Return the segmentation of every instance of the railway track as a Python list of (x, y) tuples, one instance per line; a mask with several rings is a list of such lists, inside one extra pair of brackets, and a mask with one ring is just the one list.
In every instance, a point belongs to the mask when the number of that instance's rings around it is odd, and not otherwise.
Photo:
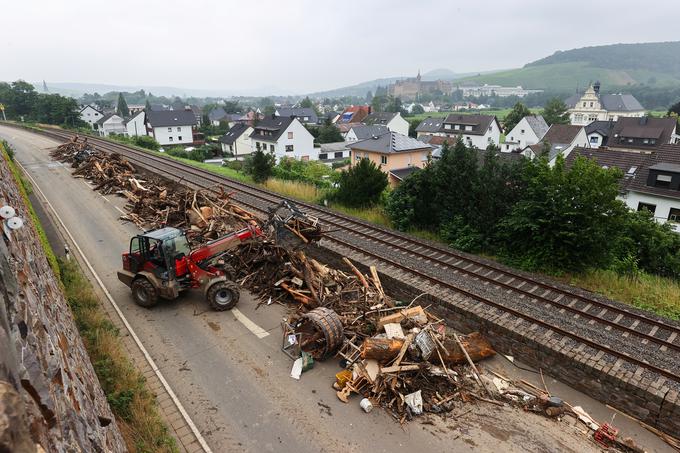
[[(539, 279), (533, 276), (423, 240), (368, 223), (309, 203), (296, 202), (301, 208), (320, 219), (323, 224), (334, 231), (325, 236), (330, 241), (406, 273), (416, 276), (429, 284), (453, 291), (501, 312), (508, 313), (616, 358), (647, 369), (677, 382), (680, 369), (680, 327), (672, 321), (668, 322), (584, 292)], [(199, 188), (206, 188), (221, 185), (235, 191), (234, 200), (250, 208), (265, 213), (267, 207), (276, 204), (284, 197), (264, 189), (229, 179), (195, 167), (188, 166), (168, 158), (97, 138), (87, 138), (104, 151), (120, 153), (134, 163), (176, 181)], [(49, 129), (42, 134), (63, 141), (70, 140), (74, 133)], [(461, 277), (479, 283), (475, 289), (461, 283)]]

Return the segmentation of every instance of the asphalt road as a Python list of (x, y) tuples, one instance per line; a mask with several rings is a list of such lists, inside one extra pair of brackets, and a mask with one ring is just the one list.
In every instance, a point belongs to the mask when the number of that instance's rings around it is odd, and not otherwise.
[[(348, 404), (340, 403), (330, 385), (339, 365), (333, 360), (318, 364), (298, 381), (289, 377), (292, 361), (280, 351), (281, 339), (280, 323), (286, 312), (284, 307), (274, 305), (257, 309), (253, 298), (244, 291), (238, 306), (240, 313), (210, 311), (200, 293), (188, 294), (175, 301), (162, 303), (150, 310), (135, 306), (128, 288), (117, 280), (116, 271), (121, 263), (120, 255), (128, 246), (129, 238), (138, 232), (136, 226), (118, 221), (124, 202), (114, 195), (105, 197), (93, 191), (84, 180), (72, 178), (70, 169), (50, 159), (48, 150), (56, 145), (54, 141), (28, 132), (0, 126), (0, 135), (14, 147), (16, 158), (34, 178), (70, 231), (157, 364), (213, 451), (294, 452), (340, 451), (344, 452), (453, 451), (577, 451), (598, 451), (579, 432), (573, 422), (563, 422), (561, 426), (544, 418), (486, 404), (470, 405), (457, 411), (460, 417), (432, 418), (432, 425), (414, 421), (403, 428), (379, 408), (366, 415), (361, 409), (356, 395)], [(642, 432), (639, 438), (650, 448), (651, 439)], [(661, 444), (655, 443), (653, 451), (665, 451)]]

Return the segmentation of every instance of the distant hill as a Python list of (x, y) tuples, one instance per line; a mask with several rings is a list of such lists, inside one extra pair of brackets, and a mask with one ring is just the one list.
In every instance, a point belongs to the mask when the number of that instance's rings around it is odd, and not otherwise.
[(592, 81), (600, 80), (604, 90), (642, 84), (654, 87), (662, 87), (680, 84), (680, 42), (661, 42), (657, 43), (620, 44), (587, 47), (565, 51), (557, 51), (552, 55), (527, 64), (521, 68), (464, 78), (460, 81), (516, 86), (520, 85), (529, 89), (545, 89), (559, 91), (573, 91), (577, 86), (582, 88)]

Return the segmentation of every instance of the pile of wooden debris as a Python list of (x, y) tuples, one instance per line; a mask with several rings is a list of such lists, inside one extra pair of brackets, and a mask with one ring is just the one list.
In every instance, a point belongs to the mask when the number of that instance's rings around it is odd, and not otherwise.
[(199, 244), (258, 221), (253, 214), (237, 206), (231, 200), (231, 194), (224, 192), (223, 189), (192, 191), (183, 186), (174, 184), (163, 178), (153, 175), (142, 176), (132, 164), (121, 155), (97, 150), (87, 143), (87, 139), (81, 140), (76, 136), (73, 141), (60, 145), (51, 154), (54, 159), (71, 164), (75, 169), (72, 176), (86, 179), (93, 184), (93, 189), (105, 194), (117, 194), (127, 199), (126, 214), (122, 215), (121, 219), (132, 222), (142, 229), (147, 230), (170, 226), (186, 230), (189, 241), (194, 244)]

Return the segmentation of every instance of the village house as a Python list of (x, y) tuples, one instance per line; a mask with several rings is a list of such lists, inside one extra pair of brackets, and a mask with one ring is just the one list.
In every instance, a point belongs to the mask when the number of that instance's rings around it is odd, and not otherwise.
[(408, 135), (409, 129), (409, 122), (403, 118), (399, 112), (373, 112), (366, 116), (362, 122), (364, 124), (370, 126), (380, 125), (387, 127), (390, 131), (399, 133), (404, 135)]
[(577, 147), (589, 147), (587, 134), (584, 127), (575, 125), (557, 124), (553, 124), (544, 135), (540, 142), (528, 146), (523, 149), (522, 154), (532, 159), (537, 157), (547, 150), (550, 165), (554, 165), (558, 155), (561, 155), (566, 158)]
[(212, 126), (219, 126), (221, 121), (227, 121), (227, 114), (225, 110), (221, 107), (217, 107), (208, 113), (208, 118)]
[(126, 134), (131, 137), (136, 136), (142, 136), (147, 135), (147, 133), (145, 121), (146, 115), (144, 110), (141, 110), (131, 116), (124, 122), (126, 129)]
[(369, 126), (364, 124), (352, 124), (348, 132), (344, 134), (344, 138), (346, 142), (353, 142), (370, 138), (374, 136), (382, 135), (390, 130), (386, 127), (388, 126), (380, 125), (373, 125)]
[(165, 110), (161, 111), (150, 111), (146, 116), (147, 134), (153, 136), (157, 142), (163, 146), (172, 145), (188, 145), (194, 143), (194, 128), (196, 125), (196, 119), (193, 112), (184, 110)]
[(439, 117), (426, 117), (416, 128), (416, 133), (417, 137), (428, 135), (432, 135), (439, 134), (441, 128), (443, 123), (443, 118)]
[(104, 113), (91, 105), (86, 105), (80, 110), (79, 115), (80, 120), (88, 123), (93, 130), (96, 130), (97, 126), (97, 122), (104, 116)]
[(599, 148), (607, 145), (609, 136), (614, 123), (612, 120), (596, 120), (585, 126), (585, 130), (590, 148)]
[(449, 114), (442, 122), (442, 126), (437, 135), (442, 135), (450, 137), (456, 136), (460, 136), (467, 146), (474, 146), (480, 149), (484, 149), (490, 145), (499, 145), (501, 129), (496, 117), (491, 115), (479, 115)]
[(374, 163), (384, 172), (388, 174), (389, 182), (392, 187), (396, 186), (405, 178), (416, 170), (425, 166), (431, 157), (432, 147), (418, 140), (399, 133), (390, 131), (379, 136), (374, 136), (368, 139), (351, 143), (347, 145), (350, 149), (350, 165), (354, 165), (362, 159), (368, 159)]
[(581, 156), (596, 160), (599, 165), (605, 168), (619, 168), (623, 174), (620, 184), (620, 198), (630, 209), (635, 211), (646, 210), (652, 213), (656, 221), (662, 223), (669, 222), (675, 231), (680, 232), (680, 145), (663, 144), (653, 151), (648, 153), (631, 152), (627, 150), (580, 148), (575, 149), (567, 159), (566, 164), (571, 165), (576, 157)]
[(310, 160), (318, 160), (318, 149), (314, 147), (314, 138), (297, 118), (272, 115), (257, 122), (250, 137), (251, 141), (252, 153), (259, 149), (274, 154), (277, 162), (284, 158), (293, 158), (305, 161)]
[(664, 144), (670, 144), (674, 142), (676, 135), (677, 122), (676, 118), (653, 118), (645, 116), (639, 118), (621, 117), (613, 125), (611, 129), (607, 147), (613, 149), (632, 149), (645, 151), (649, 151), (655, 149)]
[(360, 123), (370, 114), (372, 110), (371, 106), (365, 105), (360, 106), (352, 106), (345, 108), (336, 122), (337, 124)]
[(241, 157), (252, 154), (251, 135), (254, 129), (246, 123), (239, 123), (231, 127), (230, 130), (219, 139), (223, 153), (231, 153), (237, 161)]
[(126, 135), (127, 131), (125, 124), (124, 119), (118, 115), (113, 113), (109, 113), (101, 117), (96, 123), (96, 129), (98, 132), (99, 136), (106, 137), (112, 134)]
[(505, 142), (501, 146), (501, 152), (510, 152), (517, 149), (521, 150), (530, 145), (538, 143), (548, 131), (549, 127), (542, 116), (529, 115), (521, 119), (513, 129), (506, 134)]
[(346, 142), (335, 142), (333, 143), (329, 143), (321, 144), (320, 147), (318, 157), (319, 161), (331, 166), (333, 163), (345, 161), (350, 158), (350, 151)]
[(565, 103), (567, 106), (571, 124), (584, 126), (598, 120), (611, 120), (615, 121), (622, 117), (640, 117), (646, 114), (645, 110), (636, 98), (629, 94), (600, 94), (600, 83), (596, 82), (590, 86), (583, 94), (576, 94), (567, 99)]
[(311, 108), (299, 108), (285, 107), (281, 107), (276, 109), (275, 114), (276, 116), (287, 117), (296, 117), (300, 122), (304, 124), (315, 125), (319, 124), (319, 119), (315, 111)]

